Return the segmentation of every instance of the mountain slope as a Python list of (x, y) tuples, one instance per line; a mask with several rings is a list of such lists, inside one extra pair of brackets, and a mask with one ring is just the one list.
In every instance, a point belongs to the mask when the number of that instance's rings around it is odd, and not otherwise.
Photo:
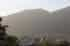
[[(70, 19), (69, 20), (70, 16), (69, 16), (70, 14), (67, 13), (70, 13), (70, 12), (69, 12), (70, 11), (69, 8), (64, 8), (64, 9), (58, 10), (58, 12), (57, 11), (53, 13), (52, 14), (51, 16), (49, 15), (50, 13), (47, 12), (48, 12), (41, 9), (35, 9), (35, 10), (26, 10), (24, 12), (16, 13), (16, 14), (13, 14), (7, 17), (8, 18), (8, 23), (10, 27), (9, 27), (9, 29), (8, 29), (10, 32), (12, 32), (17, 35), (19, 33), (19, 35), (22, 35), (23, 32), (27, 34), (29, 33), (30, 36), (31, 34), (40, 34), (41, 33), (47, 32), (49, 34), (49, 38), (51, 38), (54, 39), (56, 36), (57, 38), (65, 38), (65, 39), (70, 39), (68, 32), (70, 32), (69, 30), (70, 30), (70, 21), (69, 21)], [(54, 14), (54, 13), (57, 13), (57, 14)], [(16, 32), (18, 32), (16, 33)], [(68, 9), (68, 10), (67, 10)], [(69, 11), (68, 10), (69, 10)], [(55, 15), (56, 15), (56, 16)], [(60, 34), (60, 35), (59, 35)]]
[(70, 7), (66, 7), (68, 8), (64, 8), (56, 11), (51, 15), (55, 16), (53, 15), (60, 16), (64, 16), (64, 31), (68, 32), (67, 31), (70, 33), (69, 29), (70, 31)]
[[(48, 12), (44, 11), (46, 10), (39, 9), (36, 9), (32, 10), (27, 10), (17, 13), (10, 15), (6, 17), (4, 17), (4, 22), (3, 23), (7, 21), (9, 26), (9, 30), (8, 28), (9, 34), (17, 35), (19, 32), (19, 35), (22, 35), (24, 31), (25, 34), (30, 33), (31, 35), (32, 31), (32, 16), (37, 16), (44, 15), (48, 16)], [(6, 19), (6, 20), (5, 21), (5, 19)], [(12, 33), (11, 34), (11, 32), (12, 32)]]

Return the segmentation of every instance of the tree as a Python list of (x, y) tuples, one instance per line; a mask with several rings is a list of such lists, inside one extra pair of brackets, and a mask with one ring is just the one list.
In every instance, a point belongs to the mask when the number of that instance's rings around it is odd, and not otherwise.
[[(0, 41), (2, 41), (0, 42), (1, 43), (0, 46), (16, 46), (17, 44), (16, 44), (17, 37), (16, 36), (10, 36), (6, 33), (6, 27), (8, 27), (8, 25), (2, 25), (1, 21), (2, 22), (2, 18), (0, 17)], [(2, 43), (1, 42), (2, 42)]]

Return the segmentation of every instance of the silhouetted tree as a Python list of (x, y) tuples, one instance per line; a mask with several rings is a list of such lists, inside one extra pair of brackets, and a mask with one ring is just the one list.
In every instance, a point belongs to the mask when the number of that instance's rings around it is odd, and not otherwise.
[(0, 16), (0, 46), (16, 46), (17, 44), (16, 43), (17, 37), (7, 35), (6, 31), (6, 27), (8, 27), (8, 25), (2, 25), (1, 21), (2, 23), (2, 18)]

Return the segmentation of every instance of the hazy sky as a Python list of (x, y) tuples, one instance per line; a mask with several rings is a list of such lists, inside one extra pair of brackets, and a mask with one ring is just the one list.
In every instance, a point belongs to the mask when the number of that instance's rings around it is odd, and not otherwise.
[(70, 0), (0, 0), (0, 16), (3, 16), (14, 13), (25, 9), (32, 9), (39, 8), (43, 8), (50, 11), (54, 11), (54, 10), (62, 8), (66, 6), (70, 6), (70, 2), (69, 4)]

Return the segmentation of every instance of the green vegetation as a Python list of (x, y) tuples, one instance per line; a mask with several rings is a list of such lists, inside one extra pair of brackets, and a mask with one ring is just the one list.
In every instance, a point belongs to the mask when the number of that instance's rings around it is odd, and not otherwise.
[(12, 36), (8, 36), (8, 46), (16, 46), (17, 42), (16, 44), (17, 37)]
[[(15, 36), (9, 36), (6, 32), (6, 27), (8, 27), (8, 25), (3, 25), (1, 24), (2, 20), (2, 18), (0, 18), (0, 46), (16, 46), (17, 44), (16, 45), (17, 41), (16, 43), (17, 37)], [(1, 42), (2, 42), (2, 43), (1, 44)]]
[(65, 41), (56, 41), (55, 43), (51, 43), (51, 40), (50, 42), (46, 40), (45, 41), (43, 40), (40, 44), (40, 46), (70, 46), (69, 42)]
[(60, 40), (56, 41), (52, 40), (52, 41), (45, 38), (47, 37), (45, 37), (41, 40), (41, 42), (39, 38), (36, 38), (35, 42), (37, 45), (35, 46), (70, 46), (70, 43), (68, 41), (64, 40)]

